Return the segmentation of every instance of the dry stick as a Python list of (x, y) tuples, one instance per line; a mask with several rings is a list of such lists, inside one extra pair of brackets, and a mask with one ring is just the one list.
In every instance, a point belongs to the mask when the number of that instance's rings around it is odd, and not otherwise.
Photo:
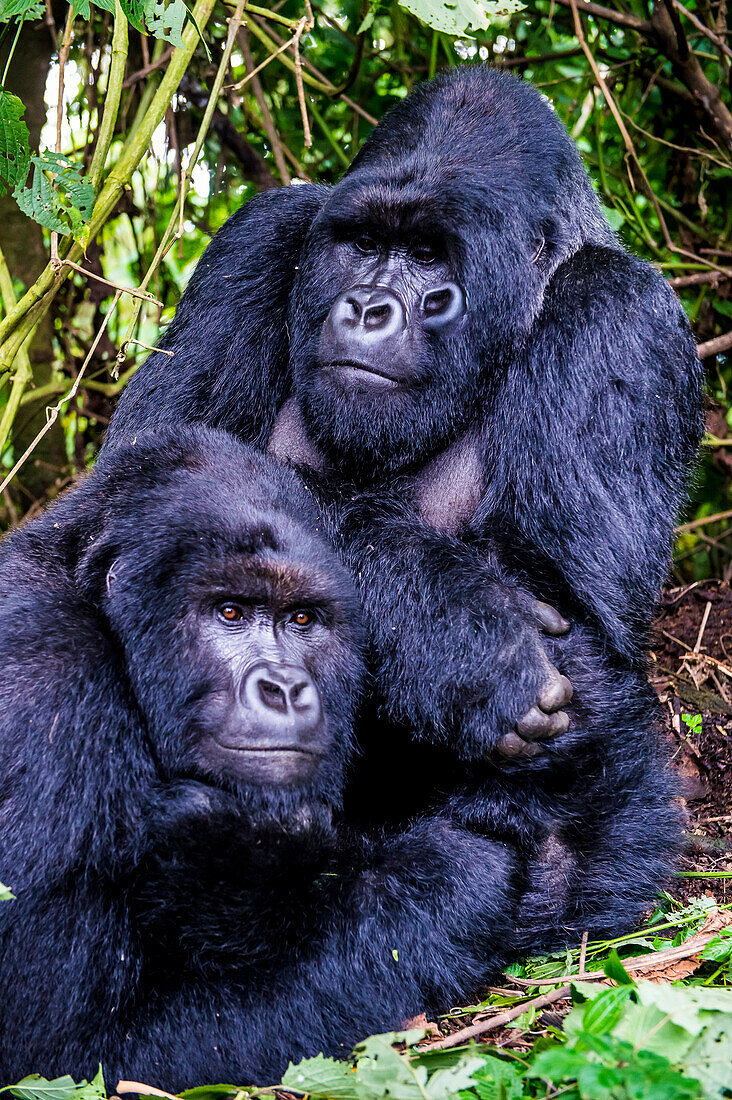
[[(570, 996), (572, 984), (562, 984), (558, 989), (523, 1002), (511, 1009), (462, 1029), (436, 1042), (417, 1049), (433, 1051), (459, 1046), (474, 1038), (507, 1024), (530, 1010), (538, 1010)], [(678, 947), (623, 961), (624, 969), (640, 972), (665, 968), (669, 964), (695, 955), (720, 934), (716, 931), (693, 937)], [(550, 984), (593, 980), (606, 978), (604, 971), (598, 970), (580, 975), (566, 975), (552, 979), (531, 981), (531, 985), (537, 986)]]
[(148, 64), (125, 79), (122, 85), (122, 89), (127, 89), (143, 79), (159, 68), (165, 65), (172, 55), (173, 46), (168, 46), (159, 57)]
[[(251, 81), (253, 93), (261, 115), (263, 125), (272, 149), (278, 171), (282, 181), (286, 185), (291, 184), (291, 177), (288, 170), (283, 149), (283, 145), (278, 134), (259, 78), (255, 76)], [(245, 69), (254, 69), (254, 64), (250, 47), (248, 31), (242, 26), (237, 35), (245, 65)]]
[(309, 149), (312, 145), (312, 136), (308, 117), (303, 85), (302, 62), (300, 52), (300, 40), (302, 33), (306, 30), (311, 31), (314, 25), (314, 20), (310, 0), (305, 0), (307, 15), (298, 25), (293, 40), (295, 67), (294, 73), (298, 98), (303, 125), (304, 139), (304, 146)]
[(92, 279), (104, 284), (109, 287), (122, 293), (138, 298), (162, 308), (164, 307), (164, 303), (157, 299), (152, 293), (136, 289), (122, 286), (111, 281), (71, 261), (65, 259), (57, 261), (59, 268), (64, 267), (69, 267)]
[(107, 327), (113, 313), (122, 295), (122, 291), (117, 291), (85, 359), (68, 393), (51, 409), (47, 409), (47, 418), (46, 423), (0, 485), (0, 494), (7, 487), (40, 441), (51, 428), (57, 419), (63, 406), (76, 396), (84, 373)]
[(505, 1025), (532, 1009), (541, 1009), (568, 997), (571, 991), (571, 985), (565, 985), (558, 989), (524, 1002), (518, 1006), (453, 1033), (436, 1042), (417, 1048), (419, 1050), (430, 1051), (444, 1049), (462, 1045), (470, 1040), (490, 1031)]
[(707, 358), (729, 350), (732, 346), (732, 331), (730, 331), (701, 344), (697, 345), (697, 353), (701, 359)]
[(711, 600), (708, 600), (704, 611), (698, 633), (695, 644), (693, 648), (693, 652), (699, 655), (711, 608), (712, 604)]
[(685, 533), (718, 521), (732, 518), (732, 509), (730, 509), (699, 518), (677, 526), (674, 530), (675, 534)]

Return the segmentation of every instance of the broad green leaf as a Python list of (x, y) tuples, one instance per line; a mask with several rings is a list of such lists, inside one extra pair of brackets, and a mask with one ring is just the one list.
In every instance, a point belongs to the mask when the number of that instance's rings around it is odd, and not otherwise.
[(183, 28), (188, 15), (187, 9), (183, 0), (144, 0), (143, 7), (147, 32), (155, 37), (160, 38), (180, 48), (183, 44), (182, 35)]
[(25, 108), (19, 97), (0, 89), (0, 194), (4, 194), (18, 185), (25, 183), (30, 162), (29, 133), (26, 123), (22, 119)]
[[(523, 1079), (525, 1075), (525, 1071), (523, 1067), (514, 1063), (503, 1062), (497, 1057), (484, 1058), (482, 1067), (474, 1073), (471, 1083), (471, 1087), (477, 1095), (479, 1100), (520, 1100), (524, 1095)], [(471, 1096), (468, 1092), (466, 1099)]]
[(448, 35), (459, 37), (467, 33), (487, 29), (492, 19), (499, 15), (511, 14), (524, 9), (524, 4), (519, 0), (399, 0), (399, 4), (429, 26)]
[(0, 1092), (9, 1092), (20, 1100), (106, 1100), (106, 1089), (101, 1066), (91, 1082), (84, 1080), (77, 1083), (69, 1075), (49, 1080), (37, 1074), (31, 1074), (15, 1085), (4, 1087)]
[(46, 151), (40, 155), (30, 157), (33, 170), (31, 185), (17, 184), (13, 193), (18, 205), (27, 215), (40, 224), (63, 235), (71, 234), (76, 241), (85, 241), (85, 225), (90, 220), (95, 196), (93, 185), (82, 177), (80, 168), (64, 155)]
[(620, 986), (634, 985), (633, 980), (625, 969), (618, 955), (617, 951), (613, 948), (604, 964), (603, 968), (606, 975)]
[(363, 1095), (356, 1077), (356, 1072), (349, 1064), (325, 1057), (321, 1054), (316, 1057), (305, 1060), (297, 1065), (290, 1064), (281, 1080), (283, 1088), (307, 1093), (312, 1097), (327, 1100), (360, 1100)]
[(0, 882), (0, 901), (13, 900), (15, 896), (8, 887), (6, 887)]
[(0, 0), (0, 22), (7, 22), (18, 17), (22, 20), (34, 20), (42, 18), (45, 14), (45, 5), (43, 0)]
[(243, 1090), (235, 1086), (227, 1084), (214, 1084), (212, 1085), (194, 1087), (183, 1091), (179, 1095), (186, 1100), (220, 1100), (221, 1097), (234, 1096)]

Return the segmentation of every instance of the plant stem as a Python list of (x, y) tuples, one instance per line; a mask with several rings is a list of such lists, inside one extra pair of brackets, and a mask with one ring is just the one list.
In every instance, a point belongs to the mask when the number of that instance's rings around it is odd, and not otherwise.
[(111, 48), (111, 59), (102, 119), (96, 146), (89, 169), (88, 176), (97, 192), (100, 183), (107, 156), (113, 137), (120, 104), (128, 51), (128, 23), (120, 4), (119, 0), (115, 0), (114, 27)]

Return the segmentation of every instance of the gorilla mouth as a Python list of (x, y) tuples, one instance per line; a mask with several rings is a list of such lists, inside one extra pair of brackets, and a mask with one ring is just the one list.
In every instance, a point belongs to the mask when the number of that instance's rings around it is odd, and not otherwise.
[(360, 375), (367, 375), (374, 385), (392, 388), (397, 386), (404, 380), (370, 364), (354, 360), (337, 360), (324, 365), (325, 369), (335, 371), (347, 375), (351, 372), (356, 372)]
[(260, 755), (275, 754), (291, 754), (307, 756), (316, 759), (323, 759), (326, 754), (318, 750), (296, 745), (250, 746), (246, 745), (228, 744), (217, 740), (217, 744), (223, 749), (241, 754), (256, 754)]

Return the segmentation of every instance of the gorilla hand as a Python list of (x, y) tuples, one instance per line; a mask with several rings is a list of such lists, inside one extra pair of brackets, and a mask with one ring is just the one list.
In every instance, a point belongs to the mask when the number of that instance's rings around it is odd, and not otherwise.
[[(501, 737), (496, 746), (497, 755), (508, 758), (531, 757), (541, 753), (540, 742), (566, 732), (569, 725), (569, 716), (563, 708), (571, 701), (573, 690), (568, 678), (559, 673), (544, 654), (547, 675), (539, 700), (517, 722), (515, 730)], [(560, 636), (568, 632), (570, 625), (550, 604), (534, 600), (533, 611), (537, 624), (546, 635)]]

